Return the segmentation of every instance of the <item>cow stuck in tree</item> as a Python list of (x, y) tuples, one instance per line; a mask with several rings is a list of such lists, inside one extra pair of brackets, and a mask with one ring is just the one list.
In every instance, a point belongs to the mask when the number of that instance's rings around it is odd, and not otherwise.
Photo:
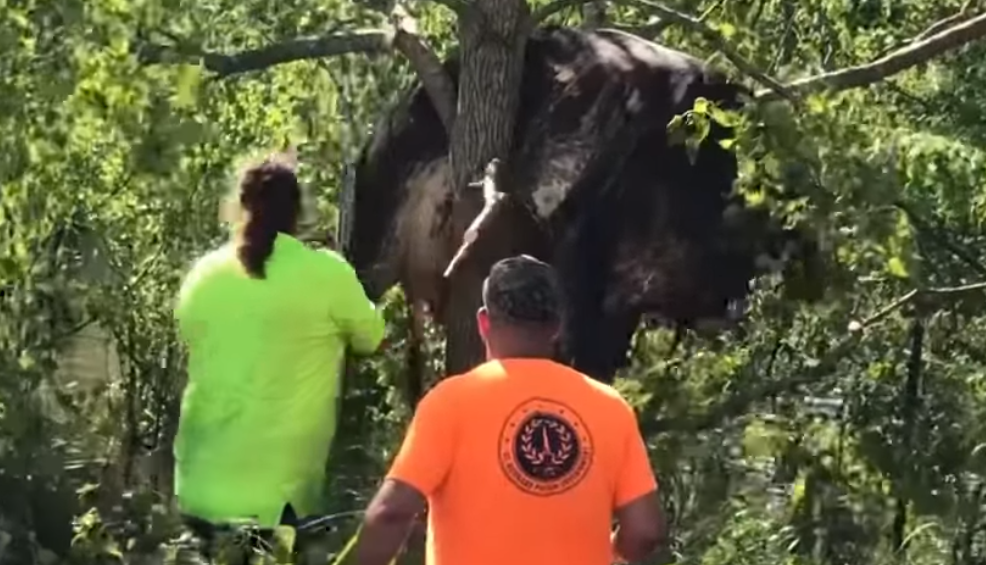
[[(794, 254), (804, 258), (815, 253), (814, 245), (801, 234), (783, 229), (763, 213), (747, 209), (731, 191), (737, 176), (737, 157), (718, 143), (730, 133), (716, 125), (691, 162), (684, 146), (668, 143), (668, 121), (689, 110), (700, 96), (728, 109), (740, 108), (745, 91), (693, 57), (619, 31), (546, 28), (535, 31), (527, 42), (520, 103), (512, 150), (493, 183), (468, 191), (474, 219), (466, 234), (450, 220), (454, 191), (449, 181), (448, 136), (425, 90), (419, 86), (388, 115), (357, 161), (351, 234), (345, 249), (373, 299), (400, 282), (419, 321), (424, 308), (442, 322), (456, 272), (485, 273), (498, 258), (525, 252), (554, 264), (565, 286), (568, 317), (559, 353), (561, 361), (606, 382), (626, 363), (632, 336), (644, 316), (680, 327), (696, 327), (736, 320), (741, 315), (752, 277), (780, 266)], [(455, 82), (458, 64), (451, 59), (444, 66)], [(465, 337), (449, 331), (449, 342)]]

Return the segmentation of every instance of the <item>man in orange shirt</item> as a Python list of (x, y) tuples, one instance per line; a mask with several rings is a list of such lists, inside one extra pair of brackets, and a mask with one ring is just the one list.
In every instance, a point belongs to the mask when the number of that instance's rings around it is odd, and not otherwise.
[[(529, 564), (604, 565), (617, 561), (646, 559), (665, 539), (664, 524), (657, 495), (657, 486), (632, 407), (613, 389), (550, 359), (563, 322), (562, 300), (553, 268), (528, 256), (507, 258), (494, 265), (483, 287), (483, 306), (477, 314), (479, 329), (487, 348), (488, 361), (466, 374), (445, 379), (422, 399), (392, 468), (368, 508), (357, 548), (359, 565), (387, 565), (398, 552), (414, 519), (429, 504), (428, 565), (525, 565)], [(614, 516), (618, 522), (617, 531), (610, 533)]]

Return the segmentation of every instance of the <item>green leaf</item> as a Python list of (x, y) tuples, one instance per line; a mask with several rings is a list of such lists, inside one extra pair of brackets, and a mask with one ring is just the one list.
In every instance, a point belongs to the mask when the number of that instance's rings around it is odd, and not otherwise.
[(708, 113), (710, 106), (709, 100), (703, 97), (697, 97), (693, 105), (693, 111), (697, 114), (703, 115)]
[(296, 532), (293, 527), (284, 525), (278, 525), (274, 530), (274, 552), (278, 563), (290, 563), (291, 554), (294, 549), (296, 540)]
[(893, 276), (904, 279), (908, 278), (909, 274), (904, 261), (899, 257), (895, 256), (888, 259), (886, 266), (887, 271)]
[(737, 30), (735, 26), (727, 22), (723, 22), (717, 27), (720, 33), (724, 39), (729, 40), (736, 34)]
[(195, 107), (198, 99), (199, 89), (203, 76), (202, 67), (198, 65), (183, 64), (178, 66), (176, 77), (174, 94), (172, 99), (172, 103), (175, 108), (184, 109)]
[(684, 116), (681, 114), (675, 114), (669, 122), (667, 126), (667, 131), (671, 132), (681, 128), (684, 124)]
[(724, 110), (714, 105), (710, 105), (709, 114), (713, 120), (724, 127), (731, 128), (738, 126), (741, 122), (740, 115), (738, 112)]

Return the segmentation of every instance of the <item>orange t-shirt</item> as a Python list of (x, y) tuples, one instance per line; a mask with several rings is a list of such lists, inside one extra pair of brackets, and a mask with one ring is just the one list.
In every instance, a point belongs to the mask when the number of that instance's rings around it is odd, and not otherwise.
[(388, 477), (411, 485), (428, 497), (429, 506), (427, 557), (428, 565), (516, 565), (554, 563), (569, 565), (607, 565), (613, 561), (610, 538), (614, 509), (658, 488), (633, 411), (617, 391), (563, 365), (541, 359), (512, 359), (487, 362), (470, 372), (443, 380), (422, 399)]

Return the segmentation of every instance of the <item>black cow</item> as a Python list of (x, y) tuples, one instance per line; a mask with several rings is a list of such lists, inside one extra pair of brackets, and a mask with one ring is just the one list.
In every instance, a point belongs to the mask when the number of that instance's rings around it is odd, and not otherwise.
[[(501, 179), (504, 192), (473, 190), (476, 239), (469, 245), (449, 226), (453, 190), (449, 184), (448, 137), (424, 90), (419, 86), (389, 115), (357, 164), (352, 226), (348, 252), (372, 297), (401, 281), (410, 300), (440, 315), (448, 294), (444, 274), (458, 248), (455, 269), (487, 270), (494, 260), (523, 251), (553, 262), (564, 281), (570, 316), (563, 341), (563, 360), (598, 379), (609, 380), (626, 361), (629, 343), (643, 316), (686, 327), (737, 319), (760, 261), (779, 266), (784, 256), (801, 245), (801, 237), (773, 225), (765, 215), (752, 213), (730, 195), (738, 171), (735, 156), (715, 142), (730, 133), (716, 126), (691, 162), (683, 145), (668, 143), (667, 125), (674, 116), (690, 110), (699, 96), (731, 109), (739, 108), (744, 91), (693, 57), (622, 32), (548, 28), (537, 30), (528, 41), (514, 146)], [(446, 68), (455, 81), (458, 62), (448, 61)]]

